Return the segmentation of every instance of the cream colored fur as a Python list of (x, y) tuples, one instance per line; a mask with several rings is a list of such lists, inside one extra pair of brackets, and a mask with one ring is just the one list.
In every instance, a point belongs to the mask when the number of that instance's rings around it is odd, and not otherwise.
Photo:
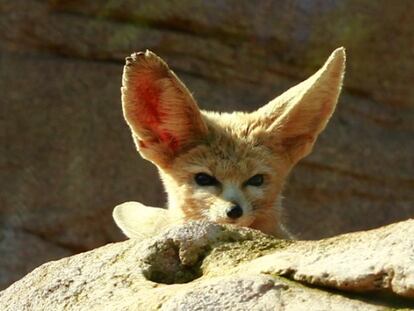
[[(151, 208), (135, 202), (124, 203), (114, 209), (113, 216), (117, 224), (129, 238), (149, 236), (170, 225), (191, 220), (204, 219), (254, 228), (279, 237), (287, 237), (280, 211), (281, 192), (288, 174), (298, 161), (310, 153), (318, 135), (325, 127), (335, 108), (342, 84), (345, 66), (345, 49), (339, 48), (334, 51), (320, 70), (303, 82), (293, 87), (253, 113), (238, 112), (220, 113), (201, 111), (191, 94), (184, 85), (160, 58), (148, 51), (134, 54), (127, 58), (122, 81), (122, 99), (124, 116), (131, 129), (134, 140), (141, 155), (156, 165), (168, 194), (168, 209)], [(215, 177), (219, 183), (214, 186), (200, 186), (193, 180), (196, 173), (205, 173)], [(228, 218), (225, 211), (234, 204), (241, 206), (244, 215), (236, 219)], [(264, 177), (263, 185), (253, 186), (246, 182), (257, 173)]]

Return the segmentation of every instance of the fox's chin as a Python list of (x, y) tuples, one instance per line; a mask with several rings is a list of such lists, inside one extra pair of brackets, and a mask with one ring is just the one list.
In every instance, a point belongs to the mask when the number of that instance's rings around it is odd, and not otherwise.
[(242, 227), (251, 227), (256, 219), (256, 217), (250, 214), (244, 214), (242, 217), (235, 219), (230, 218), (223, 215), (218, 215), (214, 213), (196, 213), (198, 214), (192, 213), (194, 214), (188, 214), (184, 216), (183, 221), (193, 220), (191, 221), (204, 220), (214, 222), (220, 224), (230, 224)]
[(227, 217), (222, 218), (218, 218), (212, 219), (213, 218), (207, 219), (220, 224), (230, 224), (242, 227), (250, 227), (253, 223), (255, 218), (251, 216), (245, 216), (238, 219), (231, 219)]

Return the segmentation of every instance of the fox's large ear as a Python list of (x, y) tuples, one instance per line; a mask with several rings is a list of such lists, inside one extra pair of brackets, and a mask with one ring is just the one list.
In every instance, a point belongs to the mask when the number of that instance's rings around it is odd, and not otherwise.
[(301, 83), (293, 87), (257, 111), (257, 117), (265, 128), (265, 133), (264, 137), (266, 143), (281, 148), (286, 151), (293, 163), (295, 163), (310, 153), (316, 139), (320, 132), (324, 129), (334, 110), (341, 90), (345, 67), (345, 52), (344, 48), (338, 48), (330, 56), (322, 68), (309, 78)]
[(207, 128), (201, 116), (198, 106), (190, 93), (184, 85), (170, 69), (164, 61), (153, 53), (148, 51), (136, 53), (126, 58), (122, 81), (122, 101), (124, 116), (131, 129), (138, 149), (143, 157), (162, 167), (166, 165), (178, 154), (205, 136), (207, 132)]
[(159, 233), (163, 229), (167, 228), (171, 223), (168, 214), (168, 210), (164, 209), (146, 206), (137, 202), (126, 202), (115, 207), (113, 211), (113, 218), (118, 227), (122, 230), (125, 235), (130, 238), (139, 238), (141, 239), (153, 236)]

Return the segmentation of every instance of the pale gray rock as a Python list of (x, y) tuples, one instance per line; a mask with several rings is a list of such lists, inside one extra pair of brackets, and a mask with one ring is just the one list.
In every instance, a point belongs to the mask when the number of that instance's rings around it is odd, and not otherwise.
[(179, 293), (162, 305), (161, 310), (166, 311), (178, 310), (182, 311), (203, 310), (235, 310), (239, 311), (248, 310), (263, 311), (286, 310), (339, 310), (386, 310), (384, 308), (345, 298), (338, 295), (330, 295), (321, 291), (295, 285), (278, 278), (262, 275), (240, 276), (218, 277), (200, 284), (196, 284), (193, 289), (189, 289), (183, 293)]
[[(409, 309), (413, 307), (413, 293), (414, 283), (412, 267), (414, 263), (412, 246), (414, 235), (404, 235), (411, 232), (414, 221), (411, 220), (370, 231), (340, 236), (320, 241), (282, 241), (250, 229), (243, 229), (204, 222), (196, 222), (173, 228), (153, 238), (141, 241), (133, 240), (112, 244), (84, 253), (45, 264), (0, 293), (0, 309), (5, 311), (48, 310), (297, 310), (385, 310), (402, 308)], [(391, 287), (377, 280), (382, 271), (374, 271), (371, 278), (366, 278), (371, 265), (389, 267)], [(385, 298), (380, 295), (387, 290), (391, 295)], [(409, 241), (399, 245), (404, 238)], [(353, 285), (344, 287), (344, 282)], [(317, 284), (318, 288), (308, 287)]]
[[(383, 290), (407, 297), (414, 298), (414, 219), (387, 226), (381, 229), (343, 235), (320, 241), (297, 242), (293, 246), (272, 254), (260, 258), (248, 263), (249, 271), (256, 268), (255, 272), (284, 275), (294, 280), (320, 286), (326, 286), (349, 291), (362, 292)], [(242, 265), (241, 272), (245, 269)]]

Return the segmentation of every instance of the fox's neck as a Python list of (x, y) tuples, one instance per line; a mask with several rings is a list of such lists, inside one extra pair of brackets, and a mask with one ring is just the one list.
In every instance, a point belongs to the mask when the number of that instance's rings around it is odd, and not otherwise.
[(180, 200), (179, 196), (176, 195), (171, 192), (166, 191), (168, 195), (168, 198), (167, 207), (170, 212), (171, 217), (177, 222), (185, 222), (186, 218), (183, 207), (183, 200)]

